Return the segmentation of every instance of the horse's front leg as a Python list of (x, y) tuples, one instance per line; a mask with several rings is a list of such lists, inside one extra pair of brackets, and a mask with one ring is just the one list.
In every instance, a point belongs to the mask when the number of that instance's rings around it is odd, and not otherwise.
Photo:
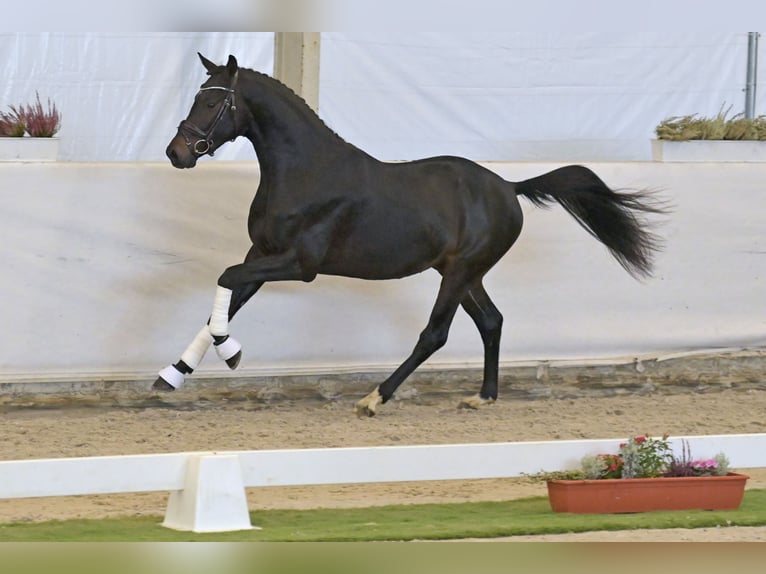
[(252, 249), (244, 263), (227, 268), (219, 278), (211, 315), (208, 323), (197, 335), (182, 356), (180, 361), (161, 370), (153, 386), (154, 390), (173, 390), (183, 385), (186, 376), (196, 368), (212, 343), (215, 347), (218, 355), (233, 369), (238, 365), (241, 355), (241, 345), (228, 334), (228, 324), (232, 317), (244, 304), (266, 281), (297, 280), (309, 281), (316, 276), (316, 271), (309, 273), (306, 266), (301, 266), (292, 250), (278, 255), (262, 256)]
[(241, 344), (235, 339), (228, 334), (229, 312), (232, 302), (233, 290), (218, 285), (215, 296), (212, 312), (208, 324), (209, 332), (212, 338), (216, 352), (219, 358), (225, 361), (230, 369), (234, 369), (238, 366), (241, 359)]
[(312, 280), (316, 273), (307, 279), (292, 251), (281, 255), (260, 257), (228, 268), (220, 277), (208, 326), (216, 352), (221, 359), (225, 360), (231, 369), (236, 368), (241, 357), (241, 345), (228, 334), (228, 327), (231, 316), (240, 306), (233, 297), (234, 293), (240, 293), (243, 286), (257, 285), (256, 290), (266, 281), (294, 280), (299, 279)]
[[(232, 338), (221, 338), (215, 339), (210, 330), (210, 322), (208, 322), (197, 334), (181, 356), (179, 361), (162, 369), (153, 385), (154, 390), (171, 391), (181, 387), (185, 381), (185, 377), (193, 372), (198, 366), (204, 357), (212, 343), (218, 343), (215, 347), (218, 355), (227, 362), (228, 368), (235, 369), (241, 360), (241, 346)], [(253, 283), (236, 288), (230, 295), (227, 310), (227, 324), (236, 313), (257, 291), (263, 283)]]

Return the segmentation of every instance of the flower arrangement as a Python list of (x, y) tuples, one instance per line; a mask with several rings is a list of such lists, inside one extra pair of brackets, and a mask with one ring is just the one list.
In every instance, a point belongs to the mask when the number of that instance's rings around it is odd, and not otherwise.
[(581, 458), (581, 469), (570, 471), (544, 472), (529, 476), (534, 480), (589, 480), (633, 478), (682, 477), (701, 476), (723, 476), (730, 472), (729, 461), (725, 454), (720, 453), (709, 459), (693, 459), (688, 444), (684, 440), (682, 456), (674, 456), (667, 433), (658, 438), (645, 434), (634, 437), (619, 445), (618, 453), (589, 455)]
[(680, 456), (673, 452), (667, 435), (657, 438), (646, 434), (633, 437), (619, 445), (617, 453), (591, 455), (581, 458), (581, 468), (576, 471), (538, 474), (529, 478), (546, 481), (549, 501), (553, 511), (583, 514), (627, 513), (665, 510), (733, 510), (740, 506), (748, 476), (729, 471), (729, 462), (723, 452), (710, 459), (693, 459), (688, 443), (684, 441)]
[(10, 112), (0, 112), (0, 137), (23, 137), (27, 132), (30, 137), (43, 138), (53, 137), (60, 130), (61, 115), (56, 106), (49, 98), (47, 102), (47, 108), (43, 106), (39, 95), (36, 91), (36, 102), (32, 104), (9, 107)]
[(648, 435), (637, 436), (619, 445), (619, 453), (615, 455), (605, 455), (585, 456), (581, 462), (586, 478), (594, 479), (615, 478), (647, 478), (685, 476), (716, 476), (725, 475), (729, 470), (729, 461), (722, 452), (711, 459), (692, 460), (688, 443), (684, 443), (683, 455), (679, 458), (675, 456), (669, 443), (669, 436), (666, 434), (659, 438), (654, 438)]

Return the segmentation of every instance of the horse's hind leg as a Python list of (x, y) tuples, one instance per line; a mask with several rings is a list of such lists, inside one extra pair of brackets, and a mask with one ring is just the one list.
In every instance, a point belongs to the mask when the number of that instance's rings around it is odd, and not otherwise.
[(484, 364), (483, 383), (480, 391), (477, 395), (464, 399), (459, 406), (463, 408), (479, 408), (484, 405), (493, 403), (497, 399), (498, 393), (499, 350), (503, 319), (502, 315), (492, 302), (481, 283), (477, 282), (469, 291), (465, 298), (461, 302), (462, 306), (472, 319), (480, 332), (484, 347)]
[(460, 302), (466, 294), (468, 283), (463, 272), (444, 273), (436, 303), (432, 311), (428, 324), (421, 334), (412, 354), (395, 371), (391, 376), (368, 395), (357, 403), (355, 408), (357, 416), (374, 416), (378, 405), (389, 400), (404, 380), (423, 362), (446, 343), (451, 324)]
[[(217, 343), (216, 350), (219, 356), (225, 360), (230, 368), (234, 369), (238, 366), (241, 356), (241, 348), (238, 343), (231, 338), (220, 338), (217, 342), (210, 331), (209, 321), (198, 333), (181, 356), (179, 361), (162, 369), (153, 385), (153, 390), (172, 391), (182, 386), (185, 380), (185, 376), (192, 373), (200, 363), (212, 343)], [(230, 321), (236, 313), (257, 291), (263, 283), (254, 283), (241, 286), (232, 291), (231, 298), (228, 304), (228, 321)]]

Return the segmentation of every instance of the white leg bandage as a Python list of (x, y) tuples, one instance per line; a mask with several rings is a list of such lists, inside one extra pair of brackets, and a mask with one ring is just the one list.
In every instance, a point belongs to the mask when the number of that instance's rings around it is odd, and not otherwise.
[(159, 373), (159, 377), (160, 377), (169, 384), (176, 389), (180, 388), (184, 383), (185, 378), (183, 374), (177, 370), (174, 366), (170, 365), (162, 369)]
[(213, 340), (208, 325), (205, 325), (199, 332), (181, 356), (181, 360), (192, 369), (196, 369), (202, 360)]
[(212, 335), (217, 336), (224, 336), (228, 334), (228, 317), (229, 309), (232, 293), (230, 289), (218, 286), (216, 292), (212, 312), (209, 323), (209, 330)]

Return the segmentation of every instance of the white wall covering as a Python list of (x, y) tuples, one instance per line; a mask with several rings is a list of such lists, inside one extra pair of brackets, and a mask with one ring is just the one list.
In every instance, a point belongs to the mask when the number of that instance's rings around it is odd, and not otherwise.
[[(175, 33), (58, 33), (0, 33), (0, 108), (34, 102), (36, 90), (45, 104), (48, 97), (54, 101), (63, 116), (59, 159), (78, 161), (161, 161), (168, 141), (175, 132), (178, 124), (187, 114), (197, 89), (206, 78), (206, 73), (196, 55), (198, 51), (213, 61), (224, 63), (230, 52), (238, 57), (244, 66), (271, 73), (273, 66), (273, 32), (226, 33), (201, 32)], [(244, 139), (215, 155), (217, 159), (254, 159), (252, 147)]]
[[(0, 296), (3, 306), (3, 327), (0, 331), (0, 379), (11, 380), (32, 376), (135, 373), (152, 373), (177, 358), (209, 316), (217, 278), (225, 267), (240, 261), (247, 249), (246, 214), (259, 176), (255, 163), (202, 161), (194, 170), (175, 170), (167, 164), (0, 164), (3, 191)], [(487, 289), (506, 318), (501, 361), (611, 358), (706, 348), (765, 345), (766, 341), (766, 261), (762, 219), (766, 209), (765, 164), (699, 164), (603, 163), (589, 165), (611, 186), (660, 188), (676, 207), (662, 230), (668, 245), (658, 259), (655, 278), (640, 284), (628, 276), (596, 241), (587, 234), (562, 209), (538, 210), (525, 203), (526, 225), (517, 244), (486, 278)], [(244, 345), (243, 373), (318, 371), (396, 366), (411, 350), (427, 320), (438, 286), (438, 274), (430, 272), (402, 280), (374, 282), (320, 276), (314, 283), (274, 283), (266, 285), (232, 322), (231, 332)], [(461, 312), (457, 316), (448, 344), (428, 362), (430, 366), (480, 365), (482, 354), (480, 339), (469, 319)], [(546, 172), (560, 164), (491, 164), (505, 179), (520, 180)], [(200, 366), (201, 372), (228, 372), (212, 353)]]
[[(649, 140), (656, 125), (667, 116), (691, 114), (716, 115), (723, 105), (733, 105), (732, 114), (743, 111), (747, 42), (747, 34), (678, 32), (670, 33), (519, 33), (515, 32), (405, 33), (323, 33), (320, 109), (332, 127), (345, 138), (383, 159), (410, 159), (439, 154), (462, 155), (478, 160), (650, 160)], [(766, 113), (766, 90), (760, 89), (756, 109)]]
[[(714, 116), (724, 104), (733, 106), (732, 114), (743, 110), (747, 41), (747, 33), (563, 33), (459, 32), (408, 32), (322, 33), (319, 113), (344, 138), (382, 159), (395, 160), (442, 154), (462, 155), (479, 160), (650, 160), (649, 140), (657, 123), (668, 116), (695, 113)], [(271, 73), (273, 66), (273, 32), (81, 33), (6, 33), (0, 33), (0, 107), (34, 100), (35, 90), (55, 100), (63, 114), (61, 159), (76, 161), (161, 161), (168, 136), (186, 114), (196, 89), (206, 76), (196, 57), (197, 50), (220, 63), (232, 52), (244, 66)], [(216, 159), (252, 160), (253, 151), (244, 141), (221, 150)], [(766, 90), (759, 89), (756, 111), (766, 113)]]

